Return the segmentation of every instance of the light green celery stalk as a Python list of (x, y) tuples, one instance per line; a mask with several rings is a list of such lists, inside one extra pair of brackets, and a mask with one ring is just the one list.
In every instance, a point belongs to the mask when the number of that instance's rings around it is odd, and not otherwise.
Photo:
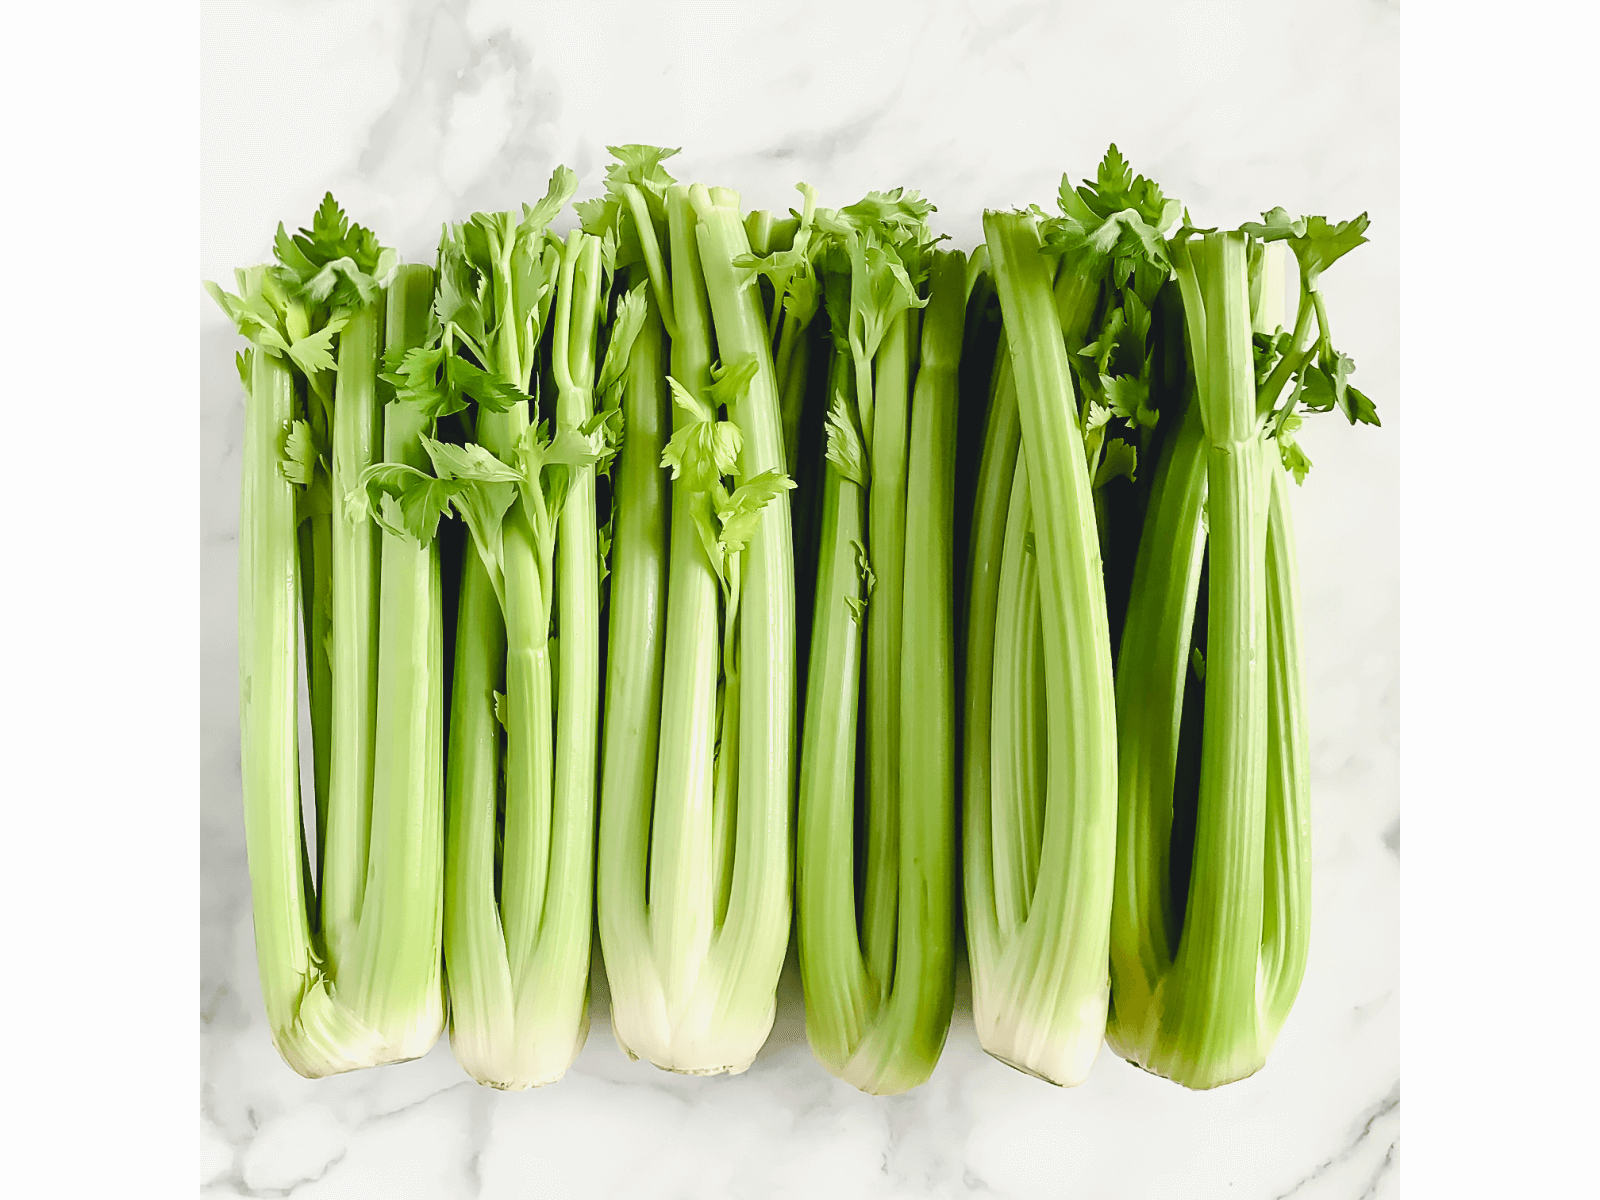
[(361, 506), (360, 475), (384, 455), (382, 414), (377, 391), (377, 373), (383, 318), (382, 295), (354, 309), (339, 335), (331, 449), (331, 530), (332, 600), (330, 649), (332, 686), (328, 797), (318, 847), (321, 930), (331, 970), (337, 975), (358, 932), (367, 868), (373, 791), (378, 675), (380, 568), (380, 531)]
[(791, 897), (790, 811), (794, 786), (795, 699), (793, 559), (781, 419), (779, 388), (758, 293), (737, 260), (749, 252), (736, 191), (692, 185), (688, 197), (696, 216), (696, 237), (720, 360), (731, 370), (749, 371), (749, 381), (728, 410), (741, 435), (733, 492), (718, 504), (719, 536), (725, 548), (723, 658), (724, 712), (719, 773), (730, 818), (723, 857), (733, 859), (725, 907), (721, 900), (713, 966), (730, 977), (719, 990), (731, 996), (725, 1010), (717, 1014), (723, 1037), (749, 1051), (728, 1065), (734, 1070), (747, 1066), (770, 1030), (775, 1011), (775, 988), (788, 940)]
[[(297, 684), (297, 621), (300, 611), (295, 460), (284, 453), (287, 436), (296, 429), (295, 388), (286, 352), (252, 337), (255, 345), (239, 357), (247, 399), (240, 514), (239, 621), (242, 784), (258, 964), (267, 1017), (275, 1046), (290, 1067), (310, 1079), (371, 1064), (381, 1049), (381, 1039), (332, 994), (312, 933), (300, 807)], [(290, 346), (282, 325), (282, 288), (265, 267), (237, 272), (239, 303), (253, 313), (254, 326), (241, 325), (241, 332), (269, 335)]]
[[(671, 482), (668, 587), (662, 693), (658, 715), (659, 753), (651, 805), (645, 811), (650, 828), (648, 861), (632, 863), (606, 883), (608, 903), (627, 903), (610, 889), (626, 887), (644, 902), (645, 943), (607, 949), (608, 962), (628, 955), (643, 963), (636, 992), (613, 991), (613, 1024), (618, 1041), (631, 1057), (644, 1057), (662, 1069), (693, 1073), (733, 1069), (747, 1054), (741, 1042), (730, 1046), (698, 991), (701, 973), (714, 976), (710, 961), (717, 921), (716, 902), (724, 890), (723, 855), (715, 853), (716, 829), (727, 826), (729, 814), (714, 811), (721, 638), (718, 579), (699, 530), (712, 519), (710, 489), (720, 467), (730, 467), (730, 453), (712, 438), (702, 452), (679, 465)], [(711, 318), (687, 188), (674, 184), (664, 192), (676, 328), (670, 354), (671, 377), (688, 393), (717, 403), (722, 397), (711, 392)], [(673, 437), (681, 441), (704, 429), (702, 414), (678, 402), (672, 412)], [(668, 487), (665, 471), (656, 476), (657, 488)]]
[(301, 494), (300, 535), (308, 697), (313, 745), (313, 783), (317, 825), (316, 852), (319, 904), (315, 919), (333, 973), (355, 930), (364, 880), (370, 805), (377, 632), (378, 529), (350, 498), (361, 473), (380, 456), (382, 427), (375, 384), (384, 299), (377, 279), (388, 274), (395, 258), (368, 229), (350, 223), (330, 193), (318, 208), (310, 225), (291, 237), (280, 223), (273, 243), (278, 271), (286, 286), (285, 329), (290, 338), (320, 345), (332, 353), (316, 362), (296, 361), (310, 443), (309, 479)]
[[(389, 262), (367, 230), (349, 226), (329, 197), (312, 229), (291, 240), (279, 230), (279, 266), (239, 272), (239, 295), (210, 290), (254, 347), (240, 358), (248, 398), (240, 548), (241, 741), (246, 822), (261, 979), (275, 1045), (292, 1068), (309, 1078), (415, 1056), (432, 1045), (443, 1022), (437, 963), (438, 872), (399, 870), (387, 839), (376, 848), (367, 893), (368, 921), (349, 933), (340, 962), (331, 962), (314, 925), (309, 857), (301, 822), (297, 739), (296, 618), (303, 612), (297, 527), (305, 511), (299, 494), (313, 484), (318, 448), (297, 403), (296, 370), (310, 380), (335, 369), (332, 340), (355, 316), (353, 330), (340, 349), (341, 395), (368, 439), (355, 438), (361, 454), (370, 454), (377, 314), (383, 303), (372, 273)], [(409, 308), (406, 272), (398, 273), (390, 311), (391, 336)], [(371, 580), (358, 575), (351, 585), (355, 599), (370, 595)], [(364, 957), (383, 960), (384, 971), (368, 970)], [(365, 518), (354, 511), (344, 518), (358, 529)], [(335, 819), (329, 838), (343, 836)]]
[[(619, 268), (651, 278), (648, 312), (629, 367), (621, 405), (625, 434), (613, 476), (613, 548), (596, 905), (611, 995), (613, 1032), (626, 1053), (675, 1068), (674, 1025), (685, 998), (684, 985), (704, 960), (716, 879), (709, 871), (718, 653), (716, 576), (699, 545), (695, 513), (708, 520), (709, 497), (688, 495), (686, 479), (671, 484), (662, 462), (674, 423), (690, 419), (669, 400), (666, 336), (678, 375), (703, 395), (710, 368), (709, 314), (692, 239), (693, 213), (661, 163), (677, 151), (632, 144), (610, 148), (616, 159), (607, 169), (607, 196), (577, 204), (586, 231), (615, 239)], [(675, 891), (667, 872), (684, 868), (684, 890)], [(657, 954), (657, 933), (671, 952)], [(690, 347), (696, 348), (692, 367), (684, 361)]]
[[(600, 933), (611, 993), (613, 1034), (630, 1058), (645, 1057), (668, 1069), (692, 1070), (693, 1047), (675, 1045), (677, 1024), (708, 948), (715, 875), (710, 873), (711, 807), (718, 655), (716, 577), (700, 546), (695, 517), (709, 501), (692, 493), (682, 471), (671, 486), (662, 464), (670, 429), (692, 419), (679, 407), (667, 418), (665, 353), (648, 324), (623, 403), (626, 435), (616, 480), (616, 539), (612, 576), (613, 634), (608, 679), (597, 898)], [(616, 221), (620, 246), (652, 244), (654, 257), (670, 266), (663, 313), (672, 323), (672, 369), (696, 394), (704, 394), (710, 371), (709, 313), (692, 237), (693, 217), (684, 193), (659, 166), (659, 156), (621, 147), (608, 201), (590, 201), (585, 224), (598, 229)], [(659, 204), (660, 214), (630, 211), (623, 203), (629, 183)], [(642, 603), (649, 611), (645, 619), (616, 627)], [(667, 874), (686, 867), (679, 890)], [(646, 432), (634, 430), (636, 411)]]
[[(913, 394), (909, 384), (917, 307), (904, 308), (891, 322), (873, 369), (875, 444), (870, 457), (856, 432), (857, 415), (842, 394), (829, 416), (828, 465), (823, 477), (822, 537), (801, 774), (799, 869), (800, 945), (810, 1043), (829, 1070), (870, 1093), (901, 1093), (929, 1077), (943, 1045), (953, 1000), (953, 895), (955, 800), (952, 534), (957, 380), (966, 294), (965, 256), (938, 252), (933, 258)], [(862, 688), (862, 624), (866, 624), (867, 747), (867, 872), (863, 914), (858, 926), (855, 903), (856, 724)], [(925, 255), (924, 228), (905, 238), (908, 257)]]
[[(1038, 876), (1026, 914), (1008, 935), (999, 923), (999, 897), (1012, 886), (1015, 857), (1006, 844), (967, 844), (968, 871), (994, 880), (990, 889), (969, 888), (975, 1020), (984, 1049), (1012, 1065), (1058, 1084), (1073, 1085), (1085, 1079), (1103, 1037), (1107, 996), (1106, 961), (1115, 832), (1115, 729), (1109, 640), (1091, 481), (1066, 345), (1037, 221), (1028, 213), (987, 212), (984, 218), (985, 237), (1001, 305), (1015, 387), (1033, 525), (1045, 698), (1046, 792), (1039, 835)], [(989, 683), (997, 704), (1017, 683), (998, 674)], [(1015, 811), (1006, 798), (987, 796), (988, 808)], [(1009, 843), (1024, 831), (1007, 825), (1002, 831)], [(969, 742), (969, 755), (989, 748)], [(987, 848), (991, 862), (973, 862)]]
[(370, 230), (351, 224), (331, 194), (326, 194), (310, 225), (291, 236), (280, 223), (274, 239), (275, 257), (288, 294), (283, 326), (290, 341), (331, 351), (338, 337), (338, 360), (294, 361), (311, 447), (310, 476), (299, 498), (302, 598), (317, 830), (316, 851), (320, 889), (329, 845), (346, 860), (334, 865), (334, 896), (323, 895), (316, 921), (320, 933), (330, 918), (335, 926), (328, 950), (335, 960), (360, 904), (347, 882), (364, 867), (365, 814), (369, 790), (372, 676), (375, 649), (376, 527), (349, 512), (347, 495), (361, 471), (375, 461), (381, 435), (375, 390), (377, 340), (382, 298), (377, 281), (395, 261)]
[[(1112, 957), (1113, 1013), (1108, 1039), (1130, 1061), (1196, 1089), (1221, 1085), (1260, 1070), (1292, 1004), (1307, 960), (1309, 909), (1309, 796), (1303, 677), (1286, 481), (1271, 459), (1302, 478), (1309, 464), (1293, 440), (1297, 404), (1315, 411), (1340, 407), (1352, 422), (1377, 423), (1371, 403), (1346, 381), (1354, 363), (1332, 349), (1318, 280), (1324, 267), (1364, 240), (1365, 218), (1335, 226), (1317, 217), (1293, 221), (1276, 209), (1262, 222), (1231, 233), (1179, 231), (1171, 250), (1182, 294), (1195, 399), (1169, 436), (1149, 503), (1118, 666), (1122, 791)], [(1179, 729), (1189, 658), (1203, 550), (1210, 560), (1203, 674), (1204, 713), (1195, 834), (1187, 895), (1174, 895), (1169, 856)], [(1293, 332), (1276, 325), (1282, 306), (1281, 264), (1262, 253), (1273, 240), (1287, 240), (1300, 261), (1301, 293)], [(1314, 319), (1320, 336), (1306, 342)]]
[(672, 426), (663, 328), (656, 303), (647, 300), (647, 316), (630, 358), (622, 399), (623, 439), (613, 471), (613, 524), (598, 851), (596, 907), (615, 1023), (652, 979), (645, 897), (645, 864), (649, 854), (650, 816), (657, 769), (665, 650), (671, 498), (661, 460)]
[[(381, 532), (372, 725), (376, 752), (371, 762), (370, 805), (350, 804), (348, 831), (338, 825), (347, 813), (337, 806), (330, 812), (328, 874), (324, 895), (335, 885), (335, 865), (359, 872), (354, 928), (344, 936), (345, 947), (333, 965), (340, 992), (386, 1040), (395, 1059), (415, 1058), (430, 1050), (443, 1030), (445, 1017), (441, 951), (442, 933), (444, 830), (443, 759), (443, 615), (438, 552), (434, 539), (396, 525), (393, 503), (367, 485), (399, 464), (416, 471), (428, 463), (423, 448), (425, 421), (412, 405), (390, 402), (383, 419), (383, 463), (370, 466), (351, 482), (344, 521), (365, 521), (375, 506)], [(424, 342), (429, 331), (434, 272), (423, 266), (399, 267), (390, 289), (386, 326), (387, 351), (398, 358)], [(344, 665), (336, 605), (334, 683), (341, 686)], [(335, 442), (335, 482), (339, 484), (339, 445)], [(336, 746), (334, 763), (338, 782), (341, 748)], [(335, 731), (340, 732), (341, 707), (335, 707)], [(336, 603), (344, 585), (336, 575)]]
[[(758, 290), (738, 259), (750, 250), (736, 195), (674, 185), (654, 172), (649, 182), (662, 200), (661, 218), (635, 222), (633, 235), (658, 246), (665, 231), (671, 277), (673, 433), (661, 456), (672, 473), (670, 505), (664, 505), (664, 479), (632, 475), (619, 497), (619, 520), (627, 526), (630, 496), (639, 515), (670, 507), (670, 542), (664, 636), (638, 648), (662, 658), (659, 702), (650, 683), (617, 700), (607, 724), (633, 712), (643, 722), (659, 704), (653, 795), (645, 785), (647, 763), (612, 762), (631, 751), (609, 728), (600, 873), (601, 932), (613, 998), (613, 1028), (622, 1048), (665, 1069), (693, 1074), (736, 1073), (748, 1068), (772, 1024), (776, 981), (787, 941), (793, 613), (792, 572), (777, 387)], [(631, 554), (617, 559), (613, 589), (629, 590), (660, 570), (647, 556)], [(721, 349), (723, 366), (712, 372), (713, 336)]]
[(709, 317), (686, 194), (659, 164), (676, 151), (622, 145), (607, 173), (607, 197), (578, 204), (587, 230), (616, 236), (619, 262), (649, 269), (653, 286), (647, 319), (629, 370), (623, 400), (624, 440), (613, 479), (615, 527), (596, 902), (612, 1002), (612, 1031), (629, 1058), (645, 1057), (668, 1069), (692, 1070), (702, 1049), (678, 1043), (678, 1023), (709, 948), (712, 899), (719, 883), (710, 865), (718, 658), (718, 583), (697, 531), (697, 520), (710, 519), (708, 494), (691, 494), (687, 477), (670, 484), (663, 462), (672, 428), (694, 419), (669, 401), (666, 335), (671, 339), (671, 367), (694, 393), (703, 396), (710, 379)]

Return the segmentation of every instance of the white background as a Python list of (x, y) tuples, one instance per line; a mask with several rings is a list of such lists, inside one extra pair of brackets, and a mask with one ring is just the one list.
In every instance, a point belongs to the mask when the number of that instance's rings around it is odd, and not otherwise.
[[(1397, 365), (1396, 14), (1379, 4), (1142, 6), (1140, 27), (1086, 6), (853, 6), (847, 22), (808, 12), (675, 12), (666, 20), (459, 5), (207, 5), (202, 173), (194, 176), (193, 28), (183, 11), (16, 33), (21, 62), (5, 81), (23, 187), (15, 187), (7, 329), (28, 335), (11, 394), (56, 413), (18, 438), (15, 678), (4, 703), (22, 791), (10, 898), (23, 935), (14, 1023), (31, 1055), (18, 1071), (52, 1090), (24, 1178), (102, 1177), (116, 1194), (148, 1194), (161, 1170), (192, 1181), (192, 1144), (170, 1115), (191, 1108), (193, 767), (201, 752), (203, 1064), (202, 1164), (214, 1194), (273, 1194), (324, 1171), (294, 1195), (947, 1195), (1393, 1195), (1395, 1140), (1397, 866), (1384, 840), (1396, 816), (1396, 461), (1402, 435), (1407, 455), (1407, 1172), (1464, 1196), (1562, 1182), (1559, 1149), (1581, 1112), (1562, 1105), (1561, 1079), (1593, 1068), (1536, 1026), (1537, 1057), (1520, 1051), (1526, 1009), (1578, 1011), (1590, 968), (1568, 964), (1558, 919), (1582, 865), (1550, 859), (1592, 839), (1594, 784), (1561, 753), (1587, 741), (1595, 705), (1566, 681), (1593, 672), (1592, 513), (1561, 492), (1593, 426), (1593, 382), (1559, 375), (1561, 336), (1588, 328), (1570, 280), (1589, 264), (1534, 217), (1587, 217), (1574, 167), (1529, 168), (1565, 150), (1553, 113), (1583, 114), (1583, 73), (1559, 57), (1586, 37), (1431, 25), (1410, 45), (1432, 72), (1409, 91), (1406, 395), (1426, 424), (1402, 427)], [(1083, 173), (1110, 138), (1210, 223), (1232, 223), (1267, 205), (1374, 216), (1374, 240), (1329, 276), (1337, 331), (1385, 418), (1384, 431), (1319, 428), (1305, 440), (1317, 466), (1298, 503), (1317, 737), (1317, 939), (1311, 975), (1272, 1063), (1257, 1079), (1197, 1098), (1105, 1057), (1085, 1088), (1059, 1093), (983, 1059), (960, 1012), (935, 1081), (895, 1102), (860, 1098), (808, 1061), (792, 1002), (766, 1055), (742, 1080), (681, 1081), (623, 1061), (601, 1019), (570, 1078), (540, 1093), (498, 1097), (457, 1080), (446, 1049), (419, 1063), (308, 1085), (266, 1053), (244, 913), (230, 687), (231, 603), (229, 411), (215, 317), (201, 313), (200, 445), (189, 430), (195, 368), (165, 327), (196, 303), (192, 251), (207, 278), (263, 255), (275, 220), (302, 220), (325, 186), (410, 255), (427, 255), (438, 220), (532, 195), (554, 161), (569, 161), (593, 190), (604, 140), (658, 140), (686, 146), (681, 172), (781, 206), (787, 184), (806, 177), (833, 200), (905, 181), (940, 203), (940, 229), (970, 245), (983, 205), (1049, 200), (1061, 168)], [(1508, 110), (1505, 73), (1458, 73), (1537, 45), (1548, 99), (1537, 123)], [(1525, 297), (1543, 302), (1552, 330), (1523, 355), (1513, 270)], [(202, 713), (193, 708), (195, 601), (202, 587)], [(197, 470), (204, 546), (197, 581), (191, 540)], [(1362, 1021), (1356, 997), (1385, 997)]]

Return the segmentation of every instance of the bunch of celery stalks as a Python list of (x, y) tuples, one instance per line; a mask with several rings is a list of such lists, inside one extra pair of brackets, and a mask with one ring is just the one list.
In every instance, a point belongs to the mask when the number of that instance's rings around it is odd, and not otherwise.
[[(868, 1093), (899, 1093), (929, 1079), (945, 1041), (955, 992), (958, 864), (976, 1034), (993, 1057), (1060, 1086), (1084, 1081), (1103, 1039), (1130, 1062), (1195, 1089), (1237, 1081), (1261, 1068), (1303, 979), (1310, 910), (1308, 748), (1289, 485), (1311, 466), (1294, 437), (1306, 411), (1378, 424), (1330, 337), (1320, 272), (1365, 239), (1366, 216), (1338, 224), (1275, 210), (1235, 231), (1202, 230), (1112, 148), (1092, 181), (1060, 188), (1058, 214), (989, 211), (972, 255), (943, 247), (916, 192), (897, 189), (829, 210), (805, 184), (798, 213), (742, 212), (736, 191), (675, 183), (658, 147), (624, 146), (565, 238), (552, 231), (576, 184), (562, 167), (539, 204), (446, 226), (434, 266), (404, 264), (327, 198), (307, 230), (277, 233), (274, 263), (237, 272), (237, 294), (210, 289), (250, 346), (238, 356), (246, 403), (239, 561), (243, 797), (260, 977), (273, 1039), (288, 1065), (309, 1078), (423, 1056), (444, 1030), (470, 1076), (500, 1090), (558, 1081), (585, 1042), (596, 925), (617, 1040), (628, 1055), (689, 1075), (744, 1072), (768, 1038), (791, 931), (797, 936), (809, 1042), (826, 1069)], [(301, 723), (309, 729), (313, 822), (302, 817)]]

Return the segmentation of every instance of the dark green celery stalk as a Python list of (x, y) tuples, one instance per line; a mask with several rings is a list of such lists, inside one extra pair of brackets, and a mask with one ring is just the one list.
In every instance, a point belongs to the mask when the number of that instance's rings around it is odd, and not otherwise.
[[(726, 914), (712, 954), (718, 968), (737, 977), (723, 982), (729, 998), (721, 1032), (739, 1038), (749, 1057), (728, 1065), (743, 1070), (765, 1039), (775, 1014), (774, 993), (788, 938), (790, 898), (790, 806), (794, 783), (795, 716), (793, 555), (788, 498), (781, 493), (760, 510), (756, 531), (742, 555), (742, 595), (737, 634), (737, 664), (724, 663), (724, 674), (736, 674), (739, 688), (737, 797), (735, 859)], [(750, 288), (734, 260), (750, 252), (735, 191), (693, 185), (688, 196), (697, 218), (696, 233), (720, 358), (728, 364), (754, 359), (756, 372), (732, 416), (744, 436), (736, 477), (741, 484), (768, 470), (784, 470), (779, 391), (758, 292)]]
[[(380, 1061), (398, 1061), (426, 1054), (442, 1031), (445, 1013), (441, 967), (443, 842), (443, 624), (437, 546), (386, 533), (381, 536), (375, 741), (369, 847), (358, 930), (338, 977), (341, 998), (384, 1038), (387, 1049)], [(389, 292), (387, 344), (401, 353), (426, 339), (433, 273), (424, 266), (401, 267)], [(412, 405), (392, 404), (384, 422), (384, 459), (421, 468), (428, 462), (419, 442), (426, 422)]]
[(1029, 473), (1040, 595), (1048, 739), (1047, 793), (1039, 859), (1039, 876), (1026, 923), (1005, 946), (995, 946), (979, 960), (995, 964), (987, 973), (975, 961), (974, 990), (980, 1040), (992, 1055), (1058, 1084), (1073, 1085), (1085, 1078), (1103, 1037), (1106, 1002), (1106, 969), (1116, 818), (1115, 727), (1109, 640), (1097, 530), (1074, 388), (1062, 331), (1072, 323), (1060, 315), (1036, 220), (1026, 213), (985, 213), (984, 227), (1007, 333)]
[(377, 688), (380, 546), (378, 525), (360, 510), (361, 473), (378, 460), (383, 447), (382, 418), (376, 384), (383, 308), (382, 295), (352, 312), (339, 333), (331, 453), (331, 558), (333, 570), (331, 644), (331, 744), (326, 822), (319, 832), (319, 889), (322, 936), (330, 972), (335, 978), (358, 927), (365, 884), (370, 832)]
[(808, 1039), (817, 1058), (837, 1074), (849, 1063), (879, 1008), (881, 993), (869, 976), (858, 940), (854, 847), (863, 606), (868, 600), (856, 547), (866, 544), (867, 480), (847, 472), (831, 457), (821, 479), (821, 526), (800, 773), (798, 816), (798, 903), (799, 945)]
[[(1277, 270), (1262, 271), (1240, 233), (1179, 245), (1175, 257), (1184, 303), (1190, 357), (1199, 393), (1164, 446), (1145, 520), (1118, 669), (1122, 804), (1112, 962), (1113, 1016), (1108, 1038), (1124, 1057), (1192, 1087), (1214, 1087), (1259, 1069), (1291, 1006), (1305, 967), (1310, 898), (1309, 785), (1293, 547), (1286, 479), (1275, 468), (1261, 420), (1304, 356), (1297, 349), (1257, 388), (1248, 333), (1272, 333), (1282, 306)], [(1171, 893), (1176, 875), (1168, 854), (1184, 682), (1207, 532), (1200, 511), (1209, 502), (1212, 551), (1201, 786), (1188, 896)], [(1304, 295), (1291, 347), (1303, 345), (1313, 303)], [(1181, 913), (1182, 944), (1174, 944)]]
[(1206, 443), (1209, 580), (1204, 734), (1193, 861), (1183, 934), (1161, 996), (1163, 1032), (1145, 1066), (1193, 1087), (1210, 1087), (1251, 1074), (1264, 1058), (1256, 1000), (1263, 904), (1268, 695), (1266, 540), (1271, 482), (1265, 444), (1258, 435), (1246, 236), (1242, 233), (1214, 233), (1176, 244), (1175, 262), (1183, 295)]

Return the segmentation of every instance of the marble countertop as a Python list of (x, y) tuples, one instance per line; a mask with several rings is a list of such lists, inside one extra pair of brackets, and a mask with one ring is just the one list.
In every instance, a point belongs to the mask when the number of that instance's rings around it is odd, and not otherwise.
[(874, 187), (915, 186), (937, 203), (936, 228), (964, 247), (978, 242), (983, 207), (1052, 202), (1062, 170), (1089, 173), (1110, 140), (1210, 226), (1238, 223), (1273, 205), (1343, 217), (1369, 211), (1373, 241), (1332, 270), (1326, 284), (1339, 338), (1386, 423), (1376, 431), (1314, 421), (1301, 440), (1317, 466), (1296, 498), (1313, 731), (1314, 939), (1302, 994), (1267, 1067), (1253, 1079), (1199, 1095), (1138, 1071), (1105, 1050), (1085, 1086), (1060, 1091), (987, 1058), (974, 1038), (964, 964), (949, 1042), (932, 1081), (902, 1098), (872, 1099), (833, 1079), (809, 1056), (796, 970), (785, 972), (774, 1034), (753, 1068), (740, 1078), (679, 1078), (627, 1060), (611, 1037), (598, 955), (589, 1042), (561, 1084), (528, 1093), (497, 1094), (467, 1081), (443, 1042), (422, 1061), (313, 1082), (292, 1074), (271, 1048), (258, 995), (239, 793), (234, 585), (242, 401), (232, 361), (236, 337), (201, 295), (203, 672), (201, 1195), (406, 1198), (1035, 1197), (1351, 1200), (1398, 1195), (1398, 9), (1393, 3), (1039, 3), (531, 4), (505, 0), (215, 0), (205, 7), (202, 275), (213, 280), (268, 256), (274, 226), (305, 222), (325, 189), (408, 257), (429, 261), (441, 221), (538, 197), (556, 162), (577, 170), (581, 196), (597, 193), (609, 141), (682, 145), (675, 174), (741, 189), (749, 206), (788, 207), (802, 178), (839, 203)]

